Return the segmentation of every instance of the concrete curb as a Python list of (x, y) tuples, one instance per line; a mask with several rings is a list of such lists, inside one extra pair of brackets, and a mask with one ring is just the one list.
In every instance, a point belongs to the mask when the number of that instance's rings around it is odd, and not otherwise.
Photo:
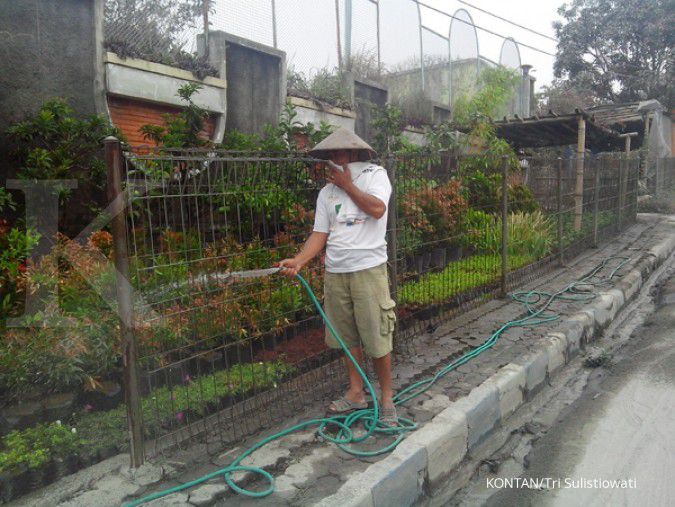
[[(504, 366), (465, 397), (453, 402), (450, 406), (408, 437), (386, 458), (372, 465), (363, 473), (350, 479), (333, 495), (314, 504), (323, 507), (384, 507), (394, 505), (411, 505), (425, 493), (433, 493), (473, 449), (518, 408), (545, 386), (549, 377), (570, 361), (598, 333), (612, 321), (623, 306), (639, 292), (644, 282), (658, 266), (662, 264), (675, 249), (675, 236), (671, 236), (646, 251), (631, 270), (622, 277), (611, 290), (604, 291), (583, 310), (562, 321), (558, 332), (547, 334), (544, 338), (545, 347), (516, 362)], [(675, 225), (675, 219), (671, 218), (666, 221)], [(463, 485), (457, 483), (455, 490)]]

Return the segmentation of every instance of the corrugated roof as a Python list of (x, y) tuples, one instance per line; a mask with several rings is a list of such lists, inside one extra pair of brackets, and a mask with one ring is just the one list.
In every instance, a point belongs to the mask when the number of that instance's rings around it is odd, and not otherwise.
[(494, 122), (497, 135), (518, 148), (537, 148), (555, 146), (563, 146), (577, 143), (578, 127), (578, 118), (583, 117), (586, 121), (586, 147), (598, 151), (609, 151), (622, 148), (624, 142), (619, 136), (618, 132), (597, 123), (586, 111), (578, 110), (574, 113), (559, 115), (550, 110), (547, 116), (535, 116), (524, 118), (517, 116)]
[(610, 127), (616, 130), (622, 131), (626, 128), (628, 123), (644, 123), (643, 112), (638, 112), (639, 102), (633, 102), (624, 104), (611, 104), (591, 107), (587, 110), (594, 118), (597, 123), (604, 126)]

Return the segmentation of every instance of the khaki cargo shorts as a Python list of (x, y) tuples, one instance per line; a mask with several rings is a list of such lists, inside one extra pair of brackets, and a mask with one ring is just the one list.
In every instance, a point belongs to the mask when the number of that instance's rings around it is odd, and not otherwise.
[[(361, 345), (368, 356), (375, 358), (383, 357), (392, 351), (393, 334), (396, 318), (394, 311), (395, 303), (390, 296), (386, 262), (376, 267), (350, 273), (325, 273), (324, 284), (324, 309), (330, 321), (349, 349)], [(326, 327), (326, 344), (332, 348), (340, 348), (338, 343)]]

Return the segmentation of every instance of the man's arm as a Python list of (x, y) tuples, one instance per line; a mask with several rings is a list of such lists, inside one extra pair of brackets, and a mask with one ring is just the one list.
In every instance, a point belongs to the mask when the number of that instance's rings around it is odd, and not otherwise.
[(386, 205), (379, 199), (361, 190), (352, 183), (350, 182), (348, 186), (344, 188), (344, 190), (358, 207), (367, 214), (377, 219), (381, 218), (386, 213)]
[(350, 170), (346, 168), (342, 171), (336, 169), (331, 166), (329, 168), (331, 173), (329, 179), (332, 183), (343, 189), (357, 206), (365, 213), (379, 220), (386, 212), (386, 205), (380, 199), (361, 190), (352, 182)]
[(328, 236), (328, 233), (313, 231), (297, 255), (292, 258), (282, 260), (279, 264), (283, 269), (281, 273), (291, 278), (295, 277), (302, 268), (312, 259), (321, 252), (326, 244)]

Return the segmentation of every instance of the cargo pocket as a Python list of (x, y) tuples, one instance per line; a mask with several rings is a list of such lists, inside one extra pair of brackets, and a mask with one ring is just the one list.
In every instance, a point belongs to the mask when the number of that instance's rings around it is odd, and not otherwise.
[(388, 299), (380, 303), (380, 334), (383, 336), (387, 336), (393, 332), (395, 327), (396, 320), (396, 316), (394, 311), (395, 303), (392, 299)]

